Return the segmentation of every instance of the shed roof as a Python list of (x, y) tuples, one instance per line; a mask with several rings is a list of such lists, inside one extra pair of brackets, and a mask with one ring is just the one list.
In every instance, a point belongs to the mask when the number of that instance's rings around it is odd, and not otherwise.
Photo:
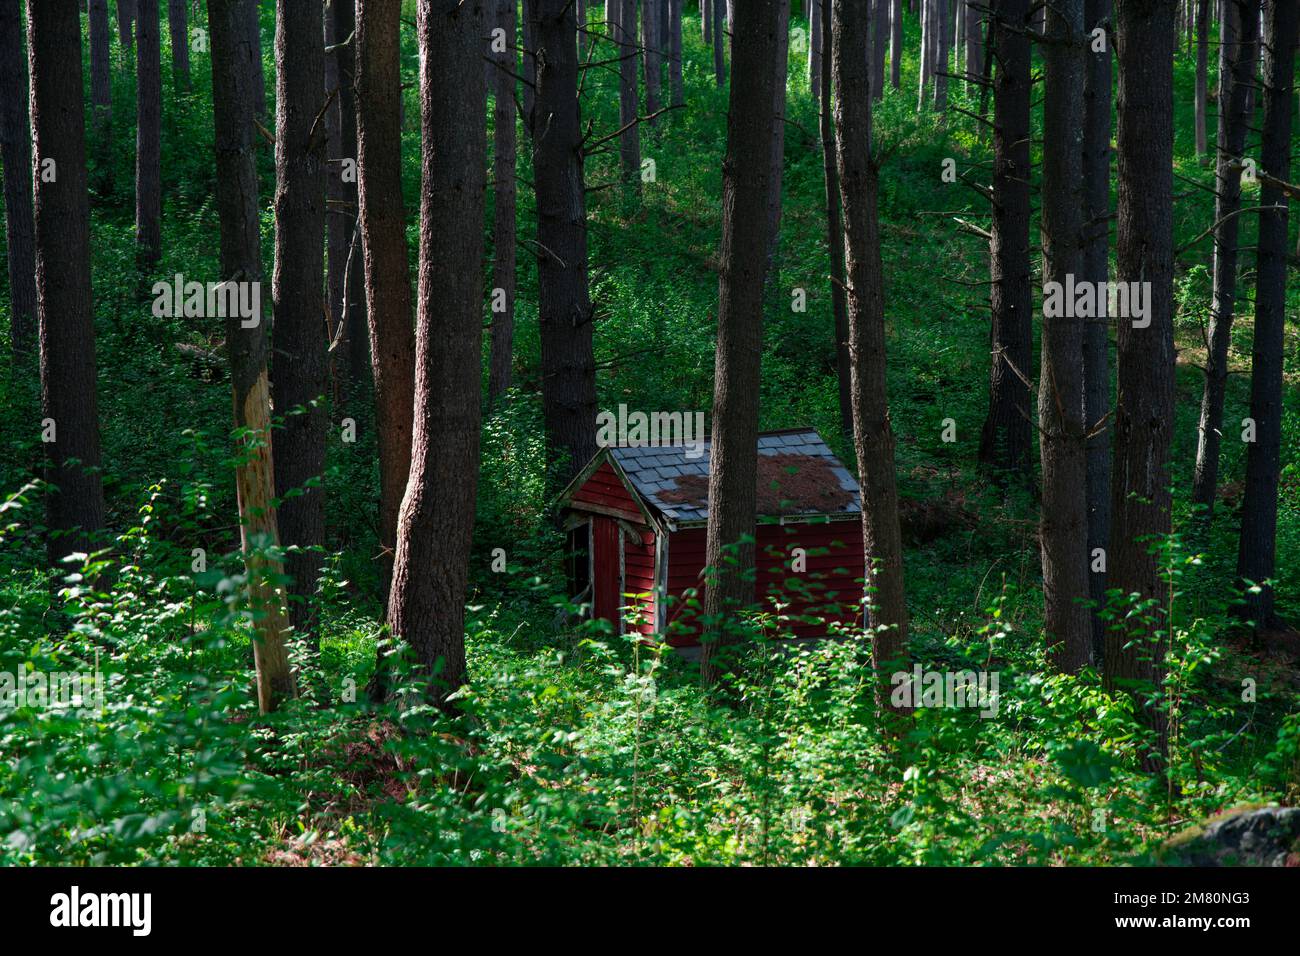
[[(806, 428), (760, 433), (758, 440), (758, 515), (762, 517), (856, 514), (860, 512), (859, 485), (814, 429)], [(648, 505), (676, 523), (690, 523), (708, 520), (708, 480), (712, 441), (705, 439), (703, 454), (695, 458), (688, 457), (688, 446), (649, 447), (612, 447), (605, 450)]]

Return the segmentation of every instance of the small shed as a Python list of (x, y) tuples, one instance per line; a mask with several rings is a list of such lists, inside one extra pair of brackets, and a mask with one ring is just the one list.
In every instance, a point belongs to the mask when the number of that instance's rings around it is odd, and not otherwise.
[[(561, 494), (559, 501), (568, 535), (567, 571), (571, 596), (590, 604), (592, 616), (610, 621), (620, 631), (664, 636), (676, 647), (698, 646), (706, 550), (710, 442), (706, 438), (702, 450), (684, 445), (661, 447), (607, 447), (598, 452)], [(755, 599), (762, 607), (786, 604), (785, 613), (796, 617), (789, 629), (798, 637), (826, 635), (829, 621), (851, 625), (861, 623), (864, 567), (859, 484), (812, 428), (761, 433), (757, 445), (758, 467)], [(797, 619), (816, 616), (821, 622)]]

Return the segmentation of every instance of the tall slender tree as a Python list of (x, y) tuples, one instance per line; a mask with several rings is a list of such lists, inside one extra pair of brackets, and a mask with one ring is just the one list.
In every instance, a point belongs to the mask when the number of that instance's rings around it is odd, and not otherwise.
[(1260, 199), (1257, 284), (1252, 366), (1250, 417), (1257, 427), (1256, 441), (1248, 446), (1237, 570), (1240, 578), (1258, 587), (1245, 592), (1245, 614), (1263, 628), (1276, 625), (1274, 590), (1269, 582), (1275, 575), (1279, 476), (1281, 469), (1281, 424), (1283, 412), (1283, 365), (1286, 312), (1288, 207), (1283, 185), (1290, 179), (1293, 92), (1298, 20), (1297, 5), (1286, 0), (1265, 0), (1264, 118), (1260, 164), (1264, 172)]
[(669, 24), (668, 52), (669, 60), (670, 104), (675, 107), (682, 107), (685, 103), (685, 97), (683, 73), (682, 30), (682, 4), (685, 0), (668, 0), (670, 17)]
[(1174, 0), (1115, 0), (1119, 102), (1117, 130), (1118, 181), (1117, 281), (1148, 283), (1147, 314), (1139, 323), (1117, 316), (1117, 390), (1109, 588), (1136, 599), (1140, 612), (1108, 630), (1105, 651), (1107, 687), (1139, 690), (1142, 709), (1157, 736), (1157, 746), (1143, 761), (1148, 768), (1161, 767), (1167, 746), (1167, 722), (1160, 694), (1169, 624), (1162, 606), (1169, 589), (1162, 578), (1159, 548), (1171, 531), (1168, 463), (1174, 421), (1173, 266), (1172, 225)]
[[(409, 471), (414, 410), (415, 341), (412, 326), (412, 288), (405, 227), (406, 217), (401, 178), (401, 138), (400, 9), (385, 0), (358, 0), (356, 15), (356, 79), (359, 213), (365, 264), (365, 289), (375, 401), (380, 487), (380, 590), (387, 601), (396, 546), (398, 519)], [(514, 100), (510, 101), (510, 122), (513, 126)], [(506, 3), (513, 11), (513, 0)]]
[(993, 78), (994, 126), (994, 170), (990, 251), (991, 269), (991, 363), (989, 408), (981, 433), (979, 459), (984, 465), (1029, 477), (1032, 467), (1032, 439), (1029, 412), (1029, 381), (1032, 374), (1032, 300), (1029, 236), (1031, 159), (1030, 154), (1030, 47), (1026, 31), (1030, 0), (994, 0), (990, 25), (995, 72)]
[(189, 39), (188, 18), (188, 0), (168, 0), (168, 19), (172, 61), (173, 76), (175, 87), (180, 90), (188, 90), (190, 85)]
[(546, 117), (547, 135), (535, 137), (533, 156), (537, 213), (537, 256), (543, 416), (551, 467), (550, 480), (558, 491), (596, 452), (596, 402), (592, 328), (593, 309), (589, 294), (585, 185), (574, 12), (570, 0), (534, 0), (540, 65), (537, 74), (537, 116)]
[(145, 268), (153, 267), (161, 258), (161, 126), (162, 104), (160, 26), (158, 0), (139, 0), (136, 39), (137, 88), (136, 197), (136, 235), (137, 257)]
[[(269, 346), (268, 323), (259, 311), (250, 323), (230, 309), (224, 326), (230, 366), (235, 427), (241, 436), (236, 468), (236, 484), (243, 552), (256, 637), (254, 648), (259, 706), (263, 714), (276, 709), (282, 701), (296, 694), (296, 682), (288, 660), (285, 637), (290, 625), (283, 593), (276, 587), (283, 568), (272, 552), (279, 544), (275, 504), (268, 369)], [(220, 232), (221, 280), (259, 290), (255, 302), (261, 302), (260, 207), (253, 121), (256, 89), (254, 55), (246, 26), (251, 0), (208, 0), (208, 22), (213, 70), (213, 117), (217, 174), (215, 182)]]
[[(1109, 550), (1111, 457), (1109, 346), (1109, 318), (1095, 314), (1085, 322), (1084, 337), (1085, 420), (1087, 427), (1087, 469), (1089, 592), (1098, 612), (1106, 606), (1106, 577), (1103, 563), (1095, 559)], [(1085, 193), (1083, 263), (1084, 280), (1104, 284), (1109, 280), (1110, 173), (1112, 94), (1111, 43), (1108, 37), (1101, 51), (1090, 43), (1087, 55), (1083, 141), (1083, 172)], [(1090, 37), (1095, 29), (1106, 29), (1112, 15), (1112, 0), (1086, 0), (1085, 29)], [(1097, 662), (1103, 659), (1104, 615), (1093, 613), (1093, 657)]]
[(129, 54), (134, 48), (135, 22), (137, 15), (137, 6), (138, 0), (116, 0), (117, 23), (121, 45)]
[[(420, 222), (420, 259), (416, 338), (416, 392), (411, 471), (399, 521), (397, 551), (388, 620), (392, 634), (411, 645), (434, 702), (450, 707), (447, 697), (465, 682), (464, 612), (479, 466), (481, 337), (483, 306), (483, 226), (486, 150), (486, 84), (483, 63), (486, 32), (485, 0), (419, 0), (417, 30), (422, 59), (420, 84), (423, 182)], [(576, 19), (572, 0), (565, 0), (563, 14), (576, 62)], [(548, 0), (539, 0), (538, 15), (543, 39), (547, 30)]]
[(724, 0), (712, 0), (713, 60), (716, 87), (721, 88), (726, 82), (727, 73), (726, 54), (726, 25), (725, 21), (726, 5)]
[[(840, 203), (836, 140), (832, 109), (832, 57), (827, 55), (822, 58), (820, 84), (827, 93), (821, 100), (819, 120), (822, 145), (830, 263), (830, 272), (841, 433), (847, 441), (853, 441), (852, 391), (851, 366), (849, 351), (849, 330), (844, 269), (844, 239)], [(814, 7), (823, 8), (818, 20), (823, 48), (829, 55), (833, 41), (833, 21), (832, 0), (813, 0)]]
[(756, 519), (758, 404), (765, 271), (768, 263), (773, 138), (777, 121), (773, 109), (780, 45), (783, 0), (753, 0), (737, 7), (732, 24), (733, 57), (727, 128), (727, 151), (723, 167), (723, 210), (718, 324), (710, 457), (706, 565), (714, 570), (705, 590), (704, 612), (712, 633), (702, 646), (701, 668), (703, 680), (711, 685), (721, 675), (716, 649), (735, 637), (725, 619), (754, 600), (754, 539)]
[(36, 169), (34, 203), (35, 266), (39, 331), (42, 422), (41, 429), (46, 458), (48, 558), (56, 568), (69, 553), (90, 551), (104, 523), (91, 274), (80, 20), (77, 0), (43, 0), (28, 5), (28, 46), (31, 114)]
[(1209, 163), (1207, 120), (1209, 32), (1210, 0), (1195, 0), (1196, 66), (1194, 98), (1194, 129), (1196, 152), (1203, 166)]
[(908, 627), (895, 471), (894, 442), (888, 407), (886, 380), (886, 338), (879, 226), (877, 216), (878, 173), (871, 146), (871, 107), (869, 66), (862, 54), (868, 35), (869, 0), (834, 0), (833, 57), (838, 171), (845, 226), (847, 279), (855, 445), (862, 502), (862, 520), (867, 572), (869, 619), (878, 686), (887, 686), (889, 673), (905, 655)]
[(1056, 309), (1049, 307), (1053, 297), (1045, 293), (1038, 410), (1042, 471), (1040, 539), (1044, 587), (1045, 623), (1049, 657), (1060, 670), (1076, 673), (1091, 662), (1092, 629), (1089, 611), (1082, 599), (1089, 594), (1087, 539), (1086, 434), (1083, 354), (1084, 320), (1070, 304), (1061, 309), (1065, 288), (1083, 274), (1083, 213), (1085, 206), (1082, 141), (1085, 109), (1085, 67), (1084, 0), (1058, 0), (1049, 8), (1044, 59), (1043, 201), (1041, 209), (1045, 283), (1057, 284)]
[(91, 88), (92, 113), (94, 122), (95, 140), (101, 152), (106, 148), (112, 115), (110, 42), (110, 29), (108, 13), (108, 0), (90, 0), (88, 7), (88, 28), (90, 44)]
[(322, 115), (325, 102), (324, 77), (324, 30), (321, 6), (292, 0), (278, 0), (276, 39), (276, 141), (275, 244), (273, 294), (275, 315), (272, 384), (274, 408), (284, 421), (274, 434), (274, 461), (277, 496), (284, 500), (278, 512), (282, 543), (290, 550), (285, 566), (291, 579), (291, 617), (298, 634), (311, 632), (311, 604), (321, 564), (316, 549), (324, 544), (325, 528), (323, 477), (327, 424), (325, 397), (327, 370), (322, 271), (324, 233), (326, 160)]
[(639, 100), (638, 85), (637, 0), (621, 0), (618, 26), (620, 79), (619, 90), (620, 156), (623, 180), (627, 189), (639, 194), (640, 188), (641, 150), (639, 125), (637, 121)]
[(32, 187), (31, 136), (28, 119), (28, 84), (19, 0), (0, 0), (0, 164), (3, 168), (7, 260), (10, 296), (10, 338), (14, 354), (29, 353), (36, 326), (37, 298)]
[(901, 81), (901, 65), (903, 34), (902, 0), (891, 0), (890, 5), (890, 84), (892, 88), (899, 89)]
[(511, 385), (516, 285), (516, 159), (515, 98), (517, 59), (515, 48), (515, 0), (497, 0), (495, 7), (495, 23), (504, 33), (504, 50), (494, 54), (495, 67), (491, 75), (493, 98), (493, 124), (494, 236), (492, 316), (489, 364), (489, 401), (496, 404)]
[(261, 8), (261, 0), (254, 0), (247, 7), (245, 28), (254, 54), (255, 111), (259, 117), (265, 117), (268, 113), (266, 94), (265, 70), (263, 56)]
[[(640, 0), (641, 14), (642, 61), (645, 83), (647, 116), (653, 116), (659, 109), (661, 100), (662, 62), (661, 46), (662, 42), (659, 31), (660, 5), (664, 0)], [(654, 123), (654, 118), (648, 121)]]
[(810, 90), (814, 103), (819, 102), (822, 88), (822, 71), (821, 67), (823, 50), (822, 43), (823, 32), (821, 28), (822, 4), (819, 0), (814, 0), (810, 8), (808, 19), (809, 25), (808, 52), (808, 79)]
[(1193, 504), (1203, 506), (1205, 518), (1213, 512), (1218, 477), (1221, 437), (1231, 337), (1237, 291), (1239, 216), (1241, 208), (1241, 166), (1251, 116), (1246, 99), (1254, 81), (1254, 40), (1259, 18), (1259, 0), (1226, 0), (1220, 63), (1220, 111), (1216, 143), (1217, 161), (1211, 310), (1192, 496)]

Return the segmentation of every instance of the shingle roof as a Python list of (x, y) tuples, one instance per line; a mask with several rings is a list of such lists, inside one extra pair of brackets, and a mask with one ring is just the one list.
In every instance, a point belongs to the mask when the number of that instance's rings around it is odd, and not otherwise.
[[(763, 517), (860, 512), (859, 485), (813, 428), (762, 433), (759, 437), (758, 513)], [(655, 447), (610, 447), (612, 458), (648, 504), (676, 522), (706, 521), (708, 514), (707, 488), (711, 443), (706, 438), (702, 455), (690, 459), (687, 446)]]

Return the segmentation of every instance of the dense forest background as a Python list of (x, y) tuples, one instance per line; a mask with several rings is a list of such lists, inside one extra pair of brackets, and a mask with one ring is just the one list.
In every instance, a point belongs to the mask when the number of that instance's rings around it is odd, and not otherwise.
[[(102, 712), (30, 707), (0, 711), (0, 861), (7, 863), (515, 864), (1150, 863), (1172, 836), (1229, 807), (1293, 799), (1300, 784), (1299, 635), (1286, 624), (1300, 615), (1300, 401), (1295, 290), (1287, 285), (1273, 615), (1257, 626), (1244, 612), (1238, 558), (1249, 443), (1237, 439), (1249, 414), (1262, 179), (1245, 177), (1237, 216), (1236, 321), (1226, 333), (1222, 437), (1211, 521), (1193, 495), (1224, 193), (1215, 144), (1220, 98), (1220, 3), (1127, 3), (1173, 20), (1172, 326), (1177, 353), (1168, 468), (1171, 532), (1158, 545), (1166, 655), (1156, 676), (1163, 721), (1107, 682), (1100, 660), (1072, 669), (1050, 658), (1045, 632), (1039, 477), (1032, 462), (1006, 473), (980, 453), (990, 399), (990, 251), (994, 67), (981, 41), (924, 56), (922, 12), (942, 9), (982, 36), (993, 10), (980, 4), (895, 2), (902, 28), (871, 109), (888, 394), (904, 560), (909, 664), (999, 673), (998, 713), (921, 707), (900, 716), (878, 702), (869, 639), (782, 646), (783, 621), (760, 615), (724, 678), (702, 685), (699, 664), (578, 614), (569, 599), (543, 398), (537, 205), (525, 51), (503, 112), (491, 63), (477, 85), (483, 142), (481, 380), (468, 394), (482, 411), (462, 628), (468, 678), (451, 705), (402, 674), (421, 665), (394, 652), (376, 681), (377, 648), (392, 650), (379, 443), (390, 423), (377, 411), (364, 340), (354, 362), (346, 340), (332, 351), (321, 403), (323, 468), (305, 485), (323, 499), (323, 538), (295, 567), (319, 569), (319, 584), (293, 603), (286, 647), (298, 692), (272, 712), (260, 704), (236, 475), (248, 447), (232, 433), (229, 337), (220, 319), (156, 314), (154, 283), (228, 278), (223, 255), (209, 16), (236, 4), (139, 3), (139, 22), (105, 36), (107, 60), (93, 61), (90, 22), (103, 0), (80, 12), (102, 525), (91, 551), (50, 570), (42, 390), (34, 324), (0, 353), (0, 672), (102, 670), (110, 676)], [(698, 3), (680, 3), (682, 105), (639, 122), (639, 173), (627, 178), (626, 40), (591, 1), (579, 42), (587, 253), (597, 407), (713, 410), (729, 100), (743, 54), (720, 83)], [(813, 426), (853, 472), (856, 443), (842, 416), (821, 107), (810, 66), (811, 9), (796, 0), (788, 14), (779, 226), (763, 312), (759, 428)], [(415, 1), (400, 6), (400, 178), (410, 290), (426, 268), (420, 257), (422, 203), (475, 209), (429, 188)], [(277, 248), (276, 65), (276, 9), (258, 3), (266, 100), (254, 143), (263, 304), (270, 314)], [(1044, 109), (1044, 43), (1033, 42), (1030, 127), (1034, 389), (1042, 323), (1044, 142), (1082, 130)], [(158, 48), (160, 209), (156, 256), (140, 250), (138, 44)], [(491, 295), (505, 240), (515, 261), (508, 388), (493, 389)], [(320, 294), (359, 297), (365, 270), (318, 239)], [(497, 125), (517, 130), (513, 231), (501, 232)], [(334, 0), (313, 21), (332, 30), (314, 52), (328, 77), (353, 73)], [(1265, 64), (1251, 59), (1257, 83), (1237, 158), (1261, 155)], [(349, 240), (357, 187), (331, 180), (327, 228)], [(443, 39), (430, 98), (458, 102), (455, 37)], [(672, 104), (670, 58), (660, 53), (659, 104), (633, 71), (642, 119)], [(456, 495), (455, 463), (431, 449), (430, 495)], [(4, 29), (27, 48), (29, 11), (0, 0)], [(0, 320), (20, 327), (9, 272), (0, 274)], [(96, 105), (91, 88), (97, 62), (107, 64), (109, 101)], [(192, 42), (182, 70), (167, 15)], [(500, 5), (484, 3), (484, 51)], [(297, 115), (290, 128), (313, 135), (318, 116)], [(1019, 4), (1024, 31), (1042, 30), (1028, 4)], [(462, 129), (444, 129), (439, 145), (474, 139)], [(404, 572), (436, 579), (442, 559)], [(513, 30), (533, 13), (510, 2)], [(1108, 203), (1120, 201), (1112, 159)]]

